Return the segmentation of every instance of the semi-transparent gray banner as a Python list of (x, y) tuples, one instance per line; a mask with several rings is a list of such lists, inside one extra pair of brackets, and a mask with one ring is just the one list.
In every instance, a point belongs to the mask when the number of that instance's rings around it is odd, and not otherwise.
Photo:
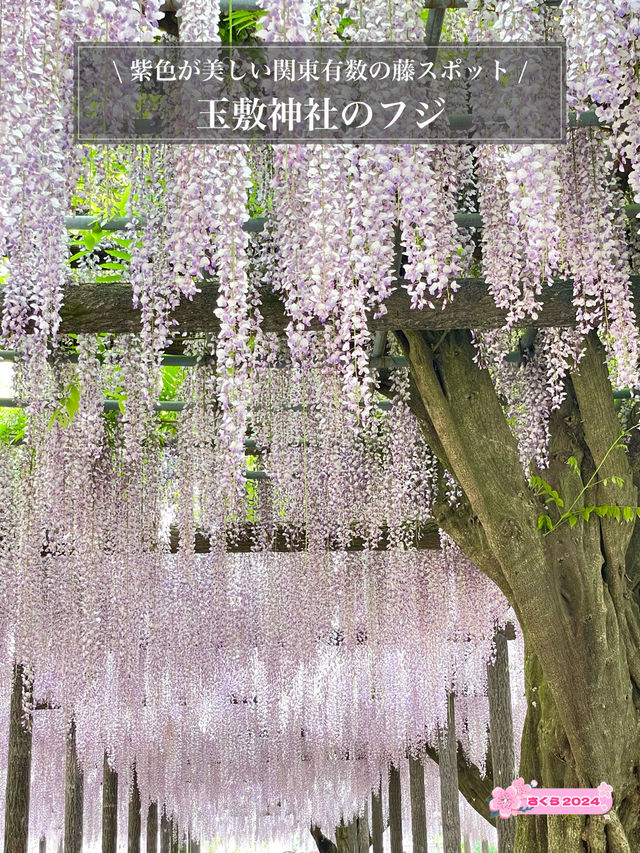
[(76, 141), (82, 143), (248, 143), (264, 141), (275, 143), (561, 143), (566, 141), (565, 51), (562, 43), (489, 43), (426, 45), (418, 43), (225, 45), (218, 43), (167, 45), (108, 43), (80, 43), (75, 45)]

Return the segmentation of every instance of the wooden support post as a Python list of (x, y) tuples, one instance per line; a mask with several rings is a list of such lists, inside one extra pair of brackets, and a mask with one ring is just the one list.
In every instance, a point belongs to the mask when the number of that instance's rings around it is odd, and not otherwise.
[(401, 797), (401, 783), (399, 770), (392, 762), (389, 767), (389, 815), (390, 837), (391, 853), (403, 853), (402, 824)]
[(111, 768), (105, 751), (103, 763), (103, 797), (102, 820), (102, 853), (117, 853), (117, 819), (118, 797), (118, 774)]
[(383, 834), (384, 830), (383, 821), (382, 807), (381, 784), (379, 783), (377, 792), (372, 792), (371, 805), (372, 839), (373, 845), (373, 853), (383, 853)]
[(358, 853), (357, 821), (357, 818), (353, 818), (348, 825), (348, 849), (349, 853)]
[(23, 665), (15, 664), (13, 670), (12, 688), (10, 708), (8, 756), (6, 785), (4, 853), (27, 853), (28, 838), (32, 737), (32, 716), (23, 714), (23, 697), (29, 703), (31, 686), (25, 675)]
[(357, 822), (358, 844), (358, 849), (359, 853), (368, 853), (370, 842), (369, 824), (368, 811), (369, 811), (367, 802), (365, 802), (363, 815), (358, 817)]
[(45, 837), (44, 835), (40, 837), (39, 842), (39, 853), (46, 853), (46, 835)]
[(412, 836), (413, 853), (427, 853), (427, 836), (425, 790), (424, 766), (422, 757), (409, 755), (410, 797)]
[(481, 849), (481, 853), (489, 853), (489, 848), (488, 841), (485, 839), (482, 840)]
[(129, 802), (128, 821), (128, 853), (140, 853), (141, 827), (141, 805), (140, 794), (138, 786), (136, 766), (134, 762), (132, 770), (132, 778)]
[(64, 853), (81, 853), (83, 840), (83, 797), (84, 793), (83, 780), (83, 772), (78, 762), (76, 746), (76, 732), (75, 721), (72, 720), (67, 738), (65, 753), (65, 806), (64, 829)]
[(342, 819), (340, 825), (336, 827), (335, 833), (337, 853), (349, 853), (349, 848), (348, 827)]
[(154, 801), (149, 804), (147, 815), (146, 840), (146, 853), (158, 853), (158, 807), (157, 802)]
[(179, 853), (179, 829), (177, 821), (174, 817), (170, 821), (171, 853)]
[[(508, 663), (507, 637), (503, 631), (497, 631), (494, 640), (496, 655), (495, 663), (487, 667), (491, 751), (494, 786), (506, 788), (513, 782), (515, 775), (515, 767), (511, 697)], [(498, 839), (498, 853), (515, 853), (515, 816), (504, 820), (496, 820)]]
[(171, 853), (170, 823), (167, 816), (166, 805), (163, 805), (161, 817), (160, 832), (160, 853)]
[(468, 835), (464, 835), (464, 853), (471, 853), (471, 844), (470, 839)]
[(458, 787), (457, 756), (457, 743), (455, 731), (455, 711), (453, 694), (447, 692), (447, 732), (440, 731), (438, 735), (439, 766), (443, 843), (443, 853), (460, 853), (461, 841)]

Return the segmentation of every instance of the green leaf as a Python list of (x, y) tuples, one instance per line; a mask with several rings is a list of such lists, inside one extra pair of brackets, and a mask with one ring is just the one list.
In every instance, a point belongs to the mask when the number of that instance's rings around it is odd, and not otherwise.
[(570, 527), (573, 528), (577, 522), (578, 520), (577, 516), (572, 513), (568, 515), (568, 518)]
[(612, 476), (611, 479), (612, 483), (621, 487), (624, 485), (624, 481), (621, 477), (617, 476)]
[(428, 9), (422, 9), (419, 13), (420, 18), (424, 21), (425, 25), (427, 22), (428, 17), (430, 9)]
[(538, 517), (537, 528), (539, 531), (544, 527), (548, 527), (548, 530), (553, 530), (553, 523), (549, 515), (542, 514)]
[(83, 234), (82, 241), (85, 245), (88, 252), (92, 251), (95, 246), (97, 241), (95, 235), (90, 231), (88, 231)]
[(106, 250), (109, 255), (113, 257), (123, 259), (121, 260), (131, 261), (131, 253), (126, 251), (110, 248)]
[(635, 512), (633, 507), (629, 506), (624, 506), (622, 512), (624, 521), (629, 522), (633, 520), (635, 516)]
[(110, 283), (119, 282), (122, 280), (121, 275), (107, 275), (103, 276), (96, 276), (94, 279), (96, 283)]
[(572, 456), (567, 459), (567, 464), (576, 474), (580, 474), (579, 466), (576, 458)]
[(608, 514), (609, 507), (607, 506), (596, 506), (594, 509), (597, 515), (602, 518), (607, 516)]
[(620, 521), (621, 516), (620, 507), (616, 505), (611, 507), (610, 506), (611, 514), (616, 520)]
[(99, 265), (102, 269), (123, 270), (127, 269), (125, 265), (119, 262), (103, 262)]

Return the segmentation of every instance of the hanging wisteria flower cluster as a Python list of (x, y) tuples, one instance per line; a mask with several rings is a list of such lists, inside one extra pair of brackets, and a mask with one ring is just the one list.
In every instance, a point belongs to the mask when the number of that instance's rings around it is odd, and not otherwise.
[[(446, 719), (446, 689), (459, 694), (458, 733), (469, 759), (484, 764), (487, 725), (486, 674), (495, 628), (509, 617), (503, 595), (449, 542), (445, 552), (410, 547), (428, 521), (435, 476), (433, 461), (400, 394), (392, 408), (380, 411), (377, 431), (364, 439), (345, 428), (347, 417), (336, 405), (338, 381), (327, 366), (261, 368), (253, 379), (252, 448), (269, 476), (248, 488), (244, 507), (220, 506), (215, 442), (216, 369), (202, 342), (200, 365), (191, 369), (180, 390), (187, 400), (174, 435), (160, 443), (157, 429), (133, 434), (126, 413), (137, 381), (129, 362), (135, 339), (100, 340), (81, 338), (79, 360), (50, 366), (39, 424), (29, 445), (2, 446), (0, 490), (11, 515), (0, 514), (5, 592), (0, 609), (0, 634), (6, 682), (14, 656), (34, 673), (34, 695), (55, 709), (42, 735), (59, 756), (71, 718), (75, 721), (78, 754), (85, 771), (85, 799), (95, 811), (104, 751), (125, 784), (134, 761), (142, 799), (170, 803), (179, 824), (204, 837), (280, 838), (301, 822), (319, 820), (329, 829), (360, 806), (391, 759), (399, 761), (408, 748), (430, 742)], [(35, 819), (52, 832), (55, 761), (39, 782)], [(105, 386), (125, 392), (124, 412), (102, 417)], [(77, 412), (64, 419), (57, 395), (77, 382), (80, 388)], [(98, 832), (97, 812), (88, 812), (86, 833)], [(376, 551), (384, 534), (391, 548)]]

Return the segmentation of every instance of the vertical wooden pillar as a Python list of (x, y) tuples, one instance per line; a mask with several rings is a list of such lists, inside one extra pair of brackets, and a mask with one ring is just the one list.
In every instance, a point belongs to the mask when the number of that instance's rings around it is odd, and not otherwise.
[(357, 819), (358, 818), (353, 818), (349, 823), (347, 829), (348, 845), (348, 849), (349, 853), (358, 853)]
[(358, 844), (358, 849), (359, 853), (368, 853), (370, 840), (368, 811), (369, 811), (367, 802), (365, 802), (363, 815), (358, 817), (357, 822)]
[(337, 853), (349, 853), (349, 848), (348, 827), (342, 819), (340, 825), (336, 827), (335, 833)]
[(470, 839), (468, 835), (464, 835), (464, 853), (471, 853), (471, 844)]
[(399, 770), (392, 762), (389, 767), (389, 815), (390, 837), (391, 853), (403, 853), (402, 824), (401, 797), (401, 782)]
[(138, 786), (136, 766), (134, 762), (132, 770), (132, 778), (129, 802), (128, 819), (128, 853), (140, 853), (141, 825), (141, 807), (140, 794)]
[(10, 704), (9, 735), (6, 787), (4, 853), (27, 853), (28, 838), (32, 737), (32, 718), (30, 713), (26, 718), (23, 712), (23, 697), (30, 701), (30, 685), (26, 680), (23, 665), (15, 664), (13, 668), (12, 689)]
[(110, 766), (106, 751), (103, 762), (103, 797), (102, 820), (102, 853), (117, 853), (117, 815), (118, 793), (118, 775)]
[(151, 802), (148, 808), (147, 819), (146, 842), (146, 853), (158, 853), (158, 807), (157, 802)]
[(372, 792), (371, 805), (372, 839), (373, 845), (373, 853), (383, 853), (383, 834), (384, 830), (383, 821), (382, 807), (381, 784), (379, 783), (377, 792)]
[(487, 839), (483, 839), (481, 845), (481, 853), (489, 853), (489, 847)]
[[(507, 788), (515, 778), (515, 766), (511, 696), (508, 663), (507, 637), (503, 631), (497, 631), (494, 639), (496, 658), (494, 664), (487, 667), (491, 751), (494, 787)], [(515, 853), (515, 816), (504, 820), (496, 820), (498, 838), (498, 853)]]
[(413, 853), (427, 853), (427, 836), (425, 790), (424, 767), (422, 757), (409, 755), (410, 797)]
[(78, 762), (76, 747), (76, 732), (75, 721), (72, 720), (67, 738), (65, 753), (65, 806), (64, 829), (64, 853), (81, 853), (83, 838), (83, 772)]
[(170, 823), (167, 816), (166, 805), (163, 805), (161, 817), (160, 832), (160, 853), (171, 853)]
[(45, 837), (44, 835), (40, 837), (39, 842), (39, 853), (46, 853), (46, 835)]
[(461, 839), (458, 786), (457, 757), (457, 743), (455, 731), (455, 711), (453, 694), (447, 692), (447, 732), (440, 731), (438, 735), (439, 768), (443, 842), (443, 853), (460, 853)]
[(170, 821), (170, 847), (171, 853), (179, 853), (179, 829), (177, 821), (174, 817)]

